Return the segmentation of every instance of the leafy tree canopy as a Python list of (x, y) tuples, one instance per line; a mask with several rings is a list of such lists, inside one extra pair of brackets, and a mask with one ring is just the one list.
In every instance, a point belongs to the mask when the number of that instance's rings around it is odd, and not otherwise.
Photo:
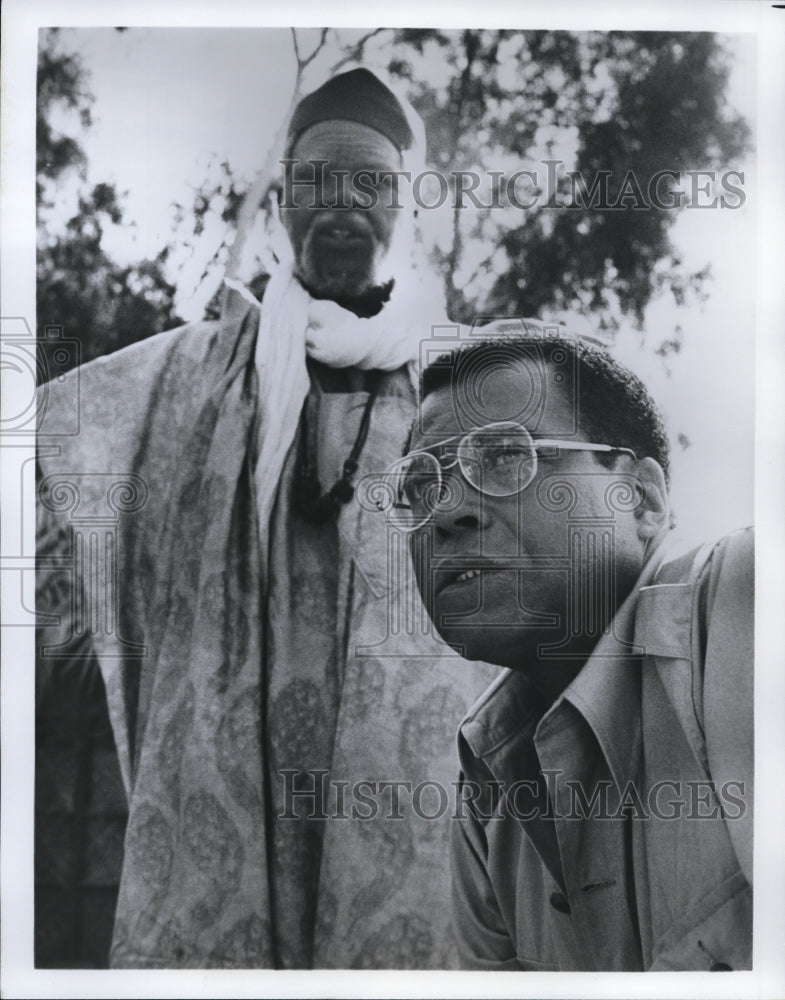
[[(47, 30), (39, 51), (37, 122), (37, 208), (38, 212), (37, 317), (42, 372), (54, 372), (50, 357), (57, 348), (57, 341), (46, 335), (47, 328), (59, 328), (62, 337), (80, 341), (81, 355), (72, 354), (72, 362), (87, 361), (140, 340), (163, 329), (178, 325), (181, 321), (174, 309), (175, 285), (166, 280), (165, 267), (171, 247), (165, 246), (153, 260), (144, 260), (132, 266), (120, 266), (109, 258), (100, 245), (106, 224), (120, 225), (125, 221), (121, 198), (113, 185), (105, 183), (87, 184), (87, 158), (78, 140), (57, 130), (53, 123), (57, 113), (72, 112), (84, 129), (92, 124), (91, 105), (93, 98), (88, 88), (87, 74), (80, 58), (61, 49), (57, 29)], [(51, 232), (51, 215), (57, 209), (62, 180), (76, 170), (82, 183), (76, 211), (56, 235)]]
[[(624, 314), (640, 325), (646, 305), (661, 288), (670, 288), (679, 305), (690, 290), (700, 292), (709, 270), (686, 274), (668, 236), (678, 210), (640, 209), (636, 183), (645, 202), (649, 181), (661, 171), (722, 170), (734, 167), (749, 143), (749, 128), (742, 118), (729, 112), (725, 96), (730, 65), (720, 40), (712, 33), (487, 31), (442, 32), (407, 30), (399, 32), (399, 51), (389, 69), (409, 83), (412, 100), (425, 121), (432, 163), (443, 171), (474, 170), (486, 176), (493, 170), (535, 170), (540, 189), (548, 184), (547, 159), (562, 161), (554, 170), (556, 189), (543, 192), (534, 209), (456, 210), (451, 244), (435, 254), (458, 318), (468, 322), (477, 310), (499, 315), (536, 315), (549, 308), (596, 314), (612, 328)], [(578, 171), (588, 187), (605, 177), (605, 202), (614, 207), (626, 191), (621, 210), (574, 196), (575, 185), (566, 172)], [(446, 86), (433, 87), (421, 64), (438, 57), (450, 68)], [(486, 250), (476, 267), (468, 273), (461, 266), (472, 241)], [(666, 201), (668, 178), (657, 192)]]
[[(396, 77), (425, 121), (429, 166), (443, 174), (451, 189), (437, 226), (423, 227), (425, 248), (443, 281), (452, 318), (469, 323), (478, 315), (546, 315), (550, 311), (578, 311), (613, 333), (625, 318), (640, 327), (647, 304), (666, 290), (680, 307), (704, 293), (710, 269), (686, 270), (669, 235), (681, 208), (640, 207), (652, 176), (672, 170), (657, 189), (663, 199), (690, 185), (685, 171), (732, 169), (749, 145), (749, 126), (728, 108), (726, 94), (731, 61), (721, 38), (707, 32), (573, 32), (404, 29), (341, 33), (292, 31), (297, 72), (293, 102), (302, 90), (305, 71), (320, 70), (323, 76), (355, 60)], [(207, 313), (216, 316), (222, 308), (219, 284), (225, 270), (236, 275), (247, 248), (257, 251), (256, 263), (242, 275), (261, 291), (265, 281), (259, 216), (275, 183), (280, 136), (271, 136), (268, 159), (251, 183), (236, 176), (230, 163), (216, 161), (208, 176), (195, 186), (192, 205), (177, 205), (170, 239), (153, 260), (120, 269), (100, 250), (103, 226), (123, 219), (122, 200), (111, 185), (87, 186), (85, 156), (77, 140), (54, 130), (53, 113), (58, 106), (78, 115), (81, 127), (90, 127), (90, 99), (85, 72), (77, 57), (63, 52), (53, 32), (43, 40), (39, 70), (38, 144), (40, 245), (39, 268), (39, 323), (57, 323), (80, 333), (87, 359), (178, 323), (173, 304), (185, 253), (205, 261), (200, 280), (217, 289)], [(82, 173), (84, 189), (75, 215), (55, 238), (46, 229), (51, 186), (72, 169)], [(503, 190), (494, 201), (492, 175), (529, 171), (514, 187), (516, 198), (534, 202), (524, 209)], [(482, 179), (476, 193), (480, 208), (459, 192), (458, 171), (472, 171)], [(678, 350), (677, 334), (658, 349), (670, 354)], [(224, 235), (214, 244), (216, 228)]]

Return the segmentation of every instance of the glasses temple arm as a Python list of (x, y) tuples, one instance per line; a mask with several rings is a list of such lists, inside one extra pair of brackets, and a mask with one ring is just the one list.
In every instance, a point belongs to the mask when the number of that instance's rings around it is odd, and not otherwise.
[(557, 447), (567, 450), (602, 452), (623, 452), (631, 456), (637, 460), (637, 455), (633, 450), (625, 447), (613, 446), (586, 442), (570, 441), (566, 441), (558, 439), (538, 438), (533, 438), (534, 447)]

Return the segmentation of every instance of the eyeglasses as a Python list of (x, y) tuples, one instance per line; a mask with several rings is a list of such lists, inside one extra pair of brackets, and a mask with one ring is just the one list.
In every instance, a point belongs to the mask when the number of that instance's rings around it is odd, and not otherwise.
[[(384, 512), (389, 523), (402, 532), (412, 532), (426, 524), (437, 508), (448, 509), (455, 504), (455, 494), (460, 485), (455, 483), (454, 477), (446, 478), (444, 472), (458, 467), (464, 479), (479, 492), (494, 497), (503, 497), (517, 494), (530, 485), (537, 473), (538, 457), (556, 458), (563, 451), (620, 452), (638, 458), (631, 449), (600, 444), (544, 438), (533, 438), (525, 428), (517, 423), (505, 421), (487, 424), (462, 435), (455, 435), (438, 442), (426, 449), (414, 451), (394, 463), (385, 472), (381, 490), (377, 494), (377, 506)], [(458, 441), (456, 448), (436, 456), (431, 452)]]

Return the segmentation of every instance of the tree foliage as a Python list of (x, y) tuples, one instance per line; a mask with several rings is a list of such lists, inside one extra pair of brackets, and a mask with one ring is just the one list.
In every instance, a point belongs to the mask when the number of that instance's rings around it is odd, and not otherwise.
[[(725, 106), (729, 61), (718, 38), (712, 33), (488, 31), (439, 32), (405, 29), (398, 33), (398, 52), (389, 69), (408, 82), (413, 103), (425, 120), (432, 164), (442, 171), (472, 170), (486, 175), (501, 166), (536, 169), (541, 188), (547, 178), (546, 158), (564, 161), (555, 171), (556, 191), (548, 190), (532, 210), (455, 208), (452, 240), (434, 254), (456, 317), (469, 322), (477, 310), (499, 315), (538, 315), (547, 308), (593, 313), (611, 328), (623, 314), (640, 326), (646, 306), (661, 289), (671, 289), (677, 304), (683, 304), (690, 291), (700, 293), (709, 270), (686, 273), (668, 235), (679, 211), (637, 208), (635, 195), (623, 201), (621, 209), (576, 201), (567, 171), (578, 171), (589, 184), (605, 172), (609, 205), (615, 206), (631, 173), (643, 188), (658, 171), (721, 170), (734, 166), (750, 140), (748, 125)], [(443, 88), (434, 87), (421, 72), (422, 63), (438, 58), (450, 67), (449, 81)], [(485, 249), (476, 268), (456, 281), (468, 246), (475, 241)]]
[[(469, 323), (478, 315), (547, 315), (549, 311), (578, 311), (612, 332), (624, 319), (640, 327), (649, 302), (666, 291), (680, 307), (705, 294), (710, 268), (688, 271), (671, 241), (671, 229), (680, 210), (639, 209), (629, 178), (643, 186), (659, 171), (722, 170), (733, 167), (750, 142), (748, 125), (728, 109), (726, 98), (730, 61), (721, 38), (705, 32), (574, 32), (405, 29), (344, 32), (322, 30), (291, 37), (297, 71), (292, 100), (309, 88), (304, 71), (318, 80), (356, 60), (396, 77), (425, 122), (429, 166), (448, 179), (451, 193), (436, 227), (424, 228), (426, 248), (442, 281), (452, 318)], [(88, 358), (174, 324), (174, 287), (183, 283), (187, 256), (202, 262), (190, 276), (211, 286), (210, 316), (222, 310), (221, 276), (237, 274), (249, 246), (257, 251), (256, 265), (243, 274), (256, 289), (263, 289), (265, 265), (259, 217), (266, 209), (283, 132), (270, 138), (267, 159), (251, 182), (238, 178), (231, 164), (217, 158), (204, 177), (195, 180), (192, 204), (175, 206), (172, 234), (155, 258), (131, 268), (118, 268), (101, 251), (101, 228), (123, 216), (119, 197), (111, 186), (101, 184), (83, 193), (77, 213), (54, 242), (43, 224), (39, 265), (39, 321), (79, 329)], [(46, 189), (68, 170), (86, 170), (80, 144), (53, 131), (50, 112), (59, 101), (90, 124), (90, 99), (80, 61), (59, 51), (52, 35), (42, 47), (39, 74), (39, 207), (47, 208)], [(487, 205), (492, 171), (509, 175), (522, 170), (536, 171), (537, 179), (516, 189), (537, 198), (531, 210), (518, 207), (505, 197), (495, 207), (475, 207), (468, 198), (456, 209), (456, 171), (471, 171), (484, 179), (478, 198)], [(609, 206), (577, 200), (568, 171), (578, 172), (588, 185), (605, 174)], [(554, 190), (546, 190), (547, 161), (557, 161)], [(670, 355), (679, 336), (678, 329), (659, 349)]]
[[(105, 226), (125, 224), (122, 202), (114, 186), (106, 183), (88, 184), (86, 155), (76, 138), (57, 129), (53, 123), (56, 113), (73, 112), (82, 128), (89, 128), (92, 122), (90, 94), (86, 72), (79, 57), (61, 50), (57, 29), (48, 30), (40, 48), (38, 69), (37, 138), (37, 201), (38, 225), (37, 286), (37, 321), (42, 372), (54, 371), (49, 355), (57, 348), (57, 342), (46, 336), (46, 328), (60, 328), (63, 337), (80, 341), (82, 361), (87, 361), (130, 344), (181, 322), (174, 309), (175, 286), (166, 279), (165, 266), (171, 247), (165, 245), (153, 260), (143, 260), (132, 266), (119, 266), (101, 247)], [(77, 170), (82, 184), (75, 213), (53, 234), (53, 219), (58, 214), (62, 181), (72, 172)]]
[(74, 55), (59, 51), (55, 48), (56, 30), (48, 32), (48, 43), (42, 46), (39, 52), (37, 83), (36, 144), (37, 197), (39, 206), (52, 207), (52, 201), (45, 198), (45, 181), (56, 181), (58, 177), (71, 168), (78, 168), (84, 180), (86, 161), (83, 150), (74, 138), (56, 131), (50, 120), (52, 110), (59, 105), (77, 113), (82, 127), (86, 128), (91, 125), (90, 103), (94, 99), (85, 86), (85, 75), (80, 60)]

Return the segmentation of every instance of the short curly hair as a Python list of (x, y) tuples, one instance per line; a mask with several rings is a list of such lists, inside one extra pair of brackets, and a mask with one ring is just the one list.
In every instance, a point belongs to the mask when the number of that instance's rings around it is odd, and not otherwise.
[[(530, 363), (535, 359), (548, 365), (557, 357), (560, 366), (574, 373), (579, 428), (593, 441), (631, 449), (639, 458), (651, 457), (659, 463), (665, 476), (666, 484), (670, 484), (670, 448), (661, 413), (641, 379), (614, 359), (606, 348), (586, 338), (553, 335), (523, 336), (495, 336), (474, 340), (441, 356), (427, 366), (421, 374), (421, 399), (446, 386), (457, 386), (496, 366), (507, 369), (517, 360)], [(612, 466), (619, 456), (613, 454), (600, 454), (596, 457), (603, 465)]]

